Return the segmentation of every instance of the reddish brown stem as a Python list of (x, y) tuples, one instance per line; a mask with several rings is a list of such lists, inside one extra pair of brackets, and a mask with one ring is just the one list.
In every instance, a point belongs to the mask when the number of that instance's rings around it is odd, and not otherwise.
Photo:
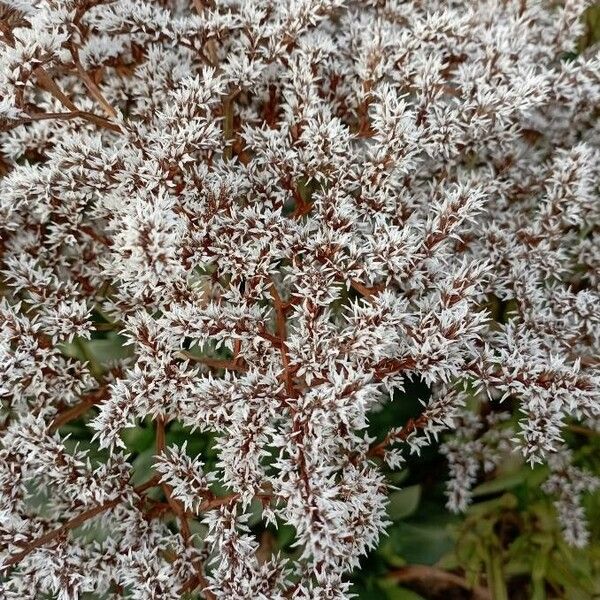
[(488, 590), (479, 586), (471, 586), (464, 578), (457, 575), (432, 566), (424, 565), (409, 565), (398, 568), (390, 573), (390, 578), (399, 583), (418, 581), (421, 582), (429, 588), (433, 582), (441, 585), (457, 587), (470, 591), (474, 600), (492, 600), (492, 596)]
[(366, 286), (360, 282), (356, 280), (352, 280), (350, 283), (353, 288), (369, 301), (372, 301), (375, 295), (376, 295), (384, 289), (384, 286), (377, 286), (370, 288)]
[(67, 423), (76, 419), (87, 412), (89, 409), (107, 399), (109, 395), (108, 389), (105, 387), (83, 397), (79, 404), (72, 407), (67, 410), (56, 415), (50, 427), (50, 431), (54, 432)]
[(106, 129), (119, 133), (123, 132), (122, 131), (121, 127), (94, 113), (90, 113), (83, 111), (78, 110), (74, 111), (61, 113), (36, 113), (30, 114), (26, 117), (19, 120), (19, 124), (29, 121), (56, 120), (71, 120), (77, 118), (81, 118)]
[[(43, 67), (38, 67), (33, 72), (39, 87), (47, 91), (60, 101), (62, 105), (70, 111), (67, 115), (74, 115), (83, 118), (100, 126), (117, 132), (121, 132), (121, 127), (104, 118), (94, 114), (79, 110), (77, 106), (72, 101), (61, 89), (51, 76), (47, 73)], [(60, 115), (62, 119), (67, 118), (63, 113), (53, 113)], [(34, 120), (35, 115), (29, 116)]]
[(406, 425), (399, 431), (393, 434), (388, 434), (384, 440), (370, 449), (368, 453), (369, 456), (383, 456), (388, 446), (393, 443), (406, 440), (411, 433), (418, 429), (425, 427), (428, 421), (427, 417), (423, 416), (416, 419), (409, 419)]
[(278, 291), (274, 282), (271, 283), (270, 292), (273, 302), (273, 307), (275, 311), (276, 319), (276, 327), (277, 339), (281, 355), (284, 372), (284, 380), (287, 394), (291, 397), (295, 397), (297, 395), (294, 387), (287, 347), (285, 340), (287, 336), (285, 306), (283, 301)]
[(195, 362), (201, 363), (212, 368), (221, 369), (225, 369), (242, 372), (247, 371), (246, 367), (241, 360), (233, 360), (219, 359), (195, 355), (187, 351), (180, 351), (180, 354), (186, 358)]
[[(161, 487), (164, 493), (168, 503), (175, 515), (179, 518), (181, 526), (181, 534), (186, 544), (188, 543), (191, 535), (188, 521), (185, 515), (185, 511), (182, 505), (177, 500), (172, 497), (172, 490), (170, 486), (162, 482)], [(165, 421), (163, 417), (158, 417), (156, 421), (156, 451), (157, 455), (164, 454), (166, 449)]]
[(43, 67), (38, 67), (33, 71), (38, 87), (48, 92), (62, 103), (61, 104), (71, 111), (77, 112), (78, 108), (64, 92), (60, 88), (53, 79), (46, 71)]
[(79, 59), (79, 54), (77, 48), (73, 47), (71, 49), (72, 56), (78, 73), (81, 79), (93, 98), (99, 103), (110, 118), (114, 118), (117, 117), (117, 113), (113, 107), (107, 101), (96, 84), (85, 70), (82, 65)]

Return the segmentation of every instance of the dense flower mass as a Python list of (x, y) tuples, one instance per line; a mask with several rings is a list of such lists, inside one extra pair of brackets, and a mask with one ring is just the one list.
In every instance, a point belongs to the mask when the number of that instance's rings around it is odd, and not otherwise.
[[(385, 465), (394, 468), (447, 430), (456, 433), (441, 446), (450, 463), (449, 508), (463, 510), (478, 476), (514, 447), (532, 464), (549, 460), (552, 474), (544, 489), (554, 496), (568, 541), (583, 544), (587, 534), (579, 496), (599, 484), (572, 464), (560, 433), (568, 423), (599, 427), (600, 127), (600, 54), (593, 48), (577, 52), (585, 1), (458, 0), (2, 0), (0, 63), (0, 210), (1, 322), (0, 553), (2, 599), (73, 599), (92, 591), (102, 598), (175, 599), (187, 592), (212, 600), (344, 599), (350, 596), (344, 575), (377, 543), (387, 524)], [(432, 388), (421, 416), (377, 439), (368, 435), (369, 419), (411, 377)], [(247, 524), (257, 513), (264, 522), (294, 526), (294, 558), (266, 554)], [(126, 432), (143, 421), (154, 427), (152, 477), (136, 482)], [(214, 461), (167, 440), (173, 426), (210, 438)], [(89, 448), (70, 444), (67, 427), (79, 418), (91, 430)], [(508, 402), (518, 407), (522, 420), (508, 424), (501, 410)], [(98, 351), (102, 344), (119, 348), (106, 359)]]

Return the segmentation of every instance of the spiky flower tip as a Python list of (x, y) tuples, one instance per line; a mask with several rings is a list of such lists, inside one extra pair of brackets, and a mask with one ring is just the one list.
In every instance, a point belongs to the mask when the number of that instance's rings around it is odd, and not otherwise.
[[(377, 541), (387, 525), (385, 470), (450, 430), (442, 449), (450, 462), (449, 508), (463, 510), (477, 477), (516, 445), (531, 464), (553, 457), (546, 491), (554, 495), (568, 541), (583, 544), (587, 535), (578, 497), (598, 483), (571, 464), (560, 434), (566, 422), (598, 423), (600, 246), (598, 224), (600, 60), (596, 50), (576, 51), (586, 2), (340, 0), (1, 0), (0, 75), (1, 394), (0, 487), (2, 598), (75, 600), (87, 591), (108, 599), (170, 600), (189, 592), (210, 600), (341, 600), (351, 595), (344, 576)], [(369, 418), (409, 378), (420, 378), (432, 391), (421, 416), (375, 440), (367, 434)], [(294, 526), (294, 553), (270, 555), (250, 530), (249, 519)], [(141, 422), (154, 433), (147, 479), (127, 433)], [(523, 415), (513, 432), (495, 407), (507, 396)], [(464, 404), (475, 393), (487, 399), (488, 417), (467, 412)], [(90, 433), (78, 447), (68, 433), (82, 429)], [(200, 438), (210, 446), (205, 457), (191, 447)], [(176, 426), (188, 443), (172, 442)]]

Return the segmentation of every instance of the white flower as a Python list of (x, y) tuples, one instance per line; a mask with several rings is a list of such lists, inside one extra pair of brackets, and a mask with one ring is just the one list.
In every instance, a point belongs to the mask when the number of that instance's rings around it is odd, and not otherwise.
[[(464, 511), (480, 475), (498, 466), (513, 444), (530, 464), (550, 460), (552, 473), (544, 488), (554, 496), (566, 538), (578, 546), (587, 540), (579, 496), (597, 483), (571, 462), (561, 436), (566, 422), (598, 422), (600, 317), (599, 148), (600, 58), (591, 51), (565, 61), (578, 47), (584, 1), (522, 3), (518, 0), (395, 2), (364, 0), (77, 1), (73, 0), (7, 0), (0, 53), (0, 394), (2, 401), (0, 436), (0, 529), (3, 593), (9, 598), (57, 597), (70, 600), (85, 593), (162, 600), (197, 591), (210, 600), (348, 599), (350, 588), (344, 577), (385, 532), (387, 487), (378, 460), (395, 467), (441, 437), (450, 470), (448, 507)], [(368, 436), (369, 418), (409, 378), (419, 379), (432, 390), (421, 414), (376, 440)], [(266, 555), (248, 526), (249, 515), (271, 525), (292, 524), (298, 551), (293, 561)], [(174, 421), (207, 442), (207, 455), (192, 459), (183, 440), (172, 441)], [(510, 396), (522, 421), (508, 428), (494, 405)], [(66, 426), (77, 420), (91, 431), (85, 451), (68, 438)], [(123, 431), (135, 426), (154, 437), (143, 449), (128, 447)], [(470, 413), (463, 385), (489, 409), (485, 418)], [(135, 484), (143, 461), (151, 462), (151, 479)]]

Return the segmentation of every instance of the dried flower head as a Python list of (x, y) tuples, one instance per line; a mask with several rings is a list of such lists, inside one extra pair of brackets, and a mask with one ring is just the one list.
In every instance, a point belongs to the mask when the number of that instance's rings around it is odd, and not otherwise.
[[(530, 464), (554, 456), (547, 491), (556, 495), (565, 534), (576, 545), (586, 540), (577, 495), (595, 486), (566, 461), (561, 432), (566, 422), (599, 421), (599, 295), (600, 58), (596, 49), (575, 53), (585, 1), (455, 0), (1, 0), (0, 67), (0, 259), (3, 297), (0, 301), (2, 430), (0, 434), (0, 531), (3, 598), (73, 600), (90, 591), (104, 597), (164, 600), (194, 591), (209, 600), (348, 599), (349, 587), (343, 576), (385, 531), (387, 489), (380, 458), (393, 467), (447, 430), (459, 431), (444, 447), (453, 474), (448, 506), (463, 510), (481, 464), (487, 470), (513, 438)], [(409, 378), (419, 378), (433, 390), (422, 416), (374, 441), (367, 433), (369, 418)], [(463, 385), (489, 396), (491, 408), (509, 396), (523, 416), (509, 439), (493, 418), (469, 417)], [(264, 555), (247, 523), (256, 514), (266, 522), (294, 526), (296, 559)], [(138, 482), (126, 431), (140, 422), (154, 424), (153, 477)], [(168, 433), (175, 425), (206, 436), (215, 460), (200, 459), (183, 444), (168, 444)], [(79, 448), (68, 437), (68, 424), (84, 416), (94, 442)]]

